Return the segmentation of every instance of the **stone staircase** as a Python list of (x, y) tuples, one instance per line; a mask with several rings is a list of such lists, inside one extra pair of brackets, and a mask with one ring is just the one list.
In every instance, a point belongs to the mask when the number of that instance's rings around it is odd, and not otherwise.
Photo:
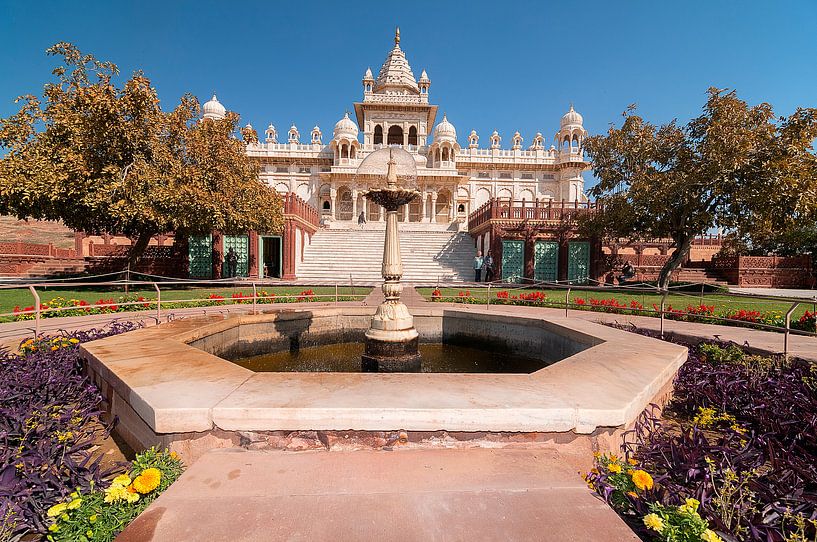
[[(354, 283), (377, 283), (381, 281), (381, 268), (384, 239), (384, 225), (370, 222), (362, 230), (357, 227), (322, 229), (313, 235), (311, 244), (305, 247), (303, 261), (298, 263), (296, 273), (298, 280), (349, 283), (351, 274)], [(433, 284), (438, 282), (458, 282), (472, 280), (473, 274), (472, 264), (475, 250), (473, 239), (466, 233), (431, 227), (427, 224), (417, 225), (401, 223), (399, 227), (401, 252), (404, 266), (403, 282)]]
[(683, 267), (674, 273), (672, 279), (682, 282), (697, 283), (704, 283), (727, 287), (728, 283), (720, 274), (715, 271), (701, 268)]

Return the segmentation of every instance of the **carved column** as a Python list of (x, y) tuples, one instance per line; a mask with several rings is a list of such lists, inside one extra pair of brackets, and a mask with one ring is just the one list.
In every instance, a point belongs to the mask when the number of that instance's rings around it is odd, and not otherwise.
[(259, 269), (258, 260), (258, 232), (250, 230), (249, 235), (248, 268), (248, 276), (252, 278), (258, 278), (259, 276), (258, 267)]
[(438, 196), (437, 192), (432, 192), (431, 197), (431, 205), (429, 223), (436, 222), (436, 205)]

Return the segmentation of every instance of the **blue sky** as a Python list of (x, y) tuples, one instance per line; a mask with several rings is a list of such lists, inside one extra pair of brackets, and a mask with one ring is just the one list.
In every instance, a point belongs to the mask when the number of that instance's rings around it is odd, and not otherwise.
[(14, 96), (40, 92), (54, 64), (43, 51), (58, 40), (71, 41), (85, 51), (118, 64), (124, 75), (141, 68), (153, 81), (166, 108), (170, 109), (184, 92), (193, 92), (204, 102), (214, 90), (224, 105), (261, 130), (272, 121), (281, 133), (294, 121), (304, 136), (317, 123), (325, 135), (362, 94), (361, 79), (367, 66), (376, 73), (393, 43), (394, 25), (401, 26), (402, 46), (417, 77), (424, 68), (432, 79), (430, 98), (457, 128), (461, 145), (475, 128), (486, 146), (489, 133), (497, 128), (509, 148), (512, 133), (518, 129), (528, 145), (537, 130), (551, 139), (571, 101), (582, 115), (591, 134), (605, 130), (630, 103), (637, 103), (641, 113), (654, 122), (691, 118), (699, 112), (708, 86), (735, 88), (749, 102), (770, 101), (778, 114), (789, 114), (798, 106), (817, 106), (817, 1), (659, 1), (465, 2), (277, 2), (184, 1), (98, 2), (25, 2), (0, 0), (0, 116), (15, 112)]

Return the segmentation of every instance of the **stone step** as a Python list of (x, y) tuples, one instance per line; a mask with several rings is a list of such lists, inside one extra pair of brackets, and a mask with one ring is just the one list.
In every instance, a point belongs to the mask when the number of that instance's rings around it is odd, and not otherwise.
[[(352, 275), (353, 280), (378, 281), (381, 275), (381, 267), (384, 239), (382, 224), (367, 224), (365, 228), (323, 229), (312, 236), (311, 243), (304, 248), (304, 257), (297, 267), (296, 274), (300, 279), (335, 280)], [(399, 234), (404, 271), (403, 280), (417, 282), (454, 281), (471, 280), (474, 242), (468, 234), (449, 230), (407, 231), (401, 223)], [(425, 225), (437, 227), (442, 225)]]

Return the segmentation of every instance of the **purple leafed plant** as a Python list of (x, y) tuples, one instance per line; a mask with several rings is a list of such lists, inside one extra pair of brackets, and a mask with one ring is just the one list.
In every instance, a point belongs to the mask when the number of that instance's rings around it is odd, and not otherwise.
[[(643, 412), (631, 432), (625, 435), (624, 454), (637, 460), (639, 466), (653, 475), (656, 486), (648, 498), (664, 505), (680, 505), (689, 497), (701, 501), (700, 514), (727, 540), (783, 541), (800, 539), (791, 535), (800, 531), (807, 541), (816, 537), (817, 515), (817, 367), (807, 361), (750, 355), (734, 345), (703, 344), (690, 347), (689, 359), (680, 369), (676, 378), (673, 399), (662, 414), (655, 405)], [(647, 504), (634, 499), (633, 503), (616, 506), (642, 535), (650, 539), (641, 521)], [(589, 475), (598, 493), (610, 501), (611, 490), (605, 472)], [(700, 414), (708, 410), (729, 421), (717, 424), (704, 424)]]
[(97, 388), (83, 375), (77, 344), (132, 330), (137, 326), (132, 323), (113, 323), (106, 328), (66, 333), (53, 343), (51, 338), (42, 339), (30, 345), (37, 350), (20, 355), (4, 350), (0, 351), (0, 538), (11, 533), (44, 532), (48, 525), (44, 520), (48, 508), (78, 488), (88, 490), (92, 481), (98, 484), (103, 474), (100, 470), (101, 455), (94, 455), (94, 445), (109, 430), (98, 421), (103, 400)]

